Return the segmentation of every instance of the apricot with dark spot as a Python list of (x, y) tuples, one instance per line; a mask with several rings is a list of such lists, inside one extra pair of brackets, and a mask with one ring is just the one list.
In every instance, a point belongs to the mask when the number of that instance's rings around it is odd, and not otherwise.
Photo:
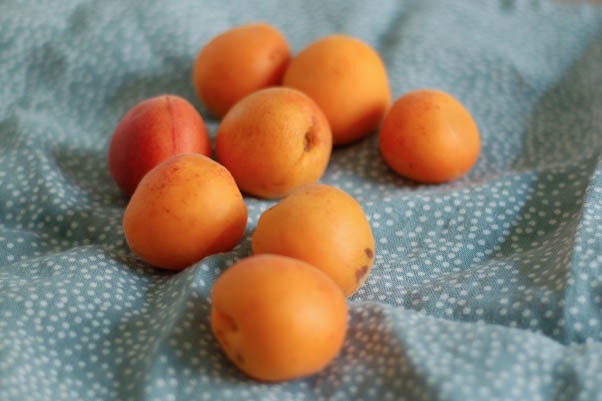
[(320, 269), (331, 277), (341, 288), (346, 295), (351, 295), (364, 283), (373, 263), (374, 238), (368, 221), (360, 205), (348, 194), (337, 188), (321, 184), (311, 184), (295, 191), (261, 215), (252, 238), (252, 249), (255, 254), (270, 253), (284, 255), (306, 261)]
[(245, 258), (227, 269), (215, 282), (211, 295), (211, 324), (212, 330), (225, 354), (238, 368), (251, 377), (264, 381), (278, 381), (295, 379), (313, 374), (322, 369), (336, 357), (343, 344), (347, 329), (348, 311), (344, 295), (339, 288), (327, 275), (308, 263), (284, 256), (267, 254)]
[(248, 194), (263, 198), (279, 198), (304, 185), (315, 182), (323, 175), (330, 158), (332, 146), (332, 137), (328, 122), (322, 111), (308, 96), (297, 90), (279, 87), (260, 90), (244, 98), (231, 108), (220, 124), (216, 137), (216, 156), (219, 162), (229, 169), (242, 191)]

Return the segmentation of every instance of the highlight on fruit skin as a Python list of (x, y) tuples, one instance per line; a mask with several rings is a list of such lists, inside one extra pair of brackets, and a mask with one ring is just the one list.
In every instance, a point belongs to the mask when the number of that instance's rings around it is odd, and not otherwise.
[(231, 250), (242, 238), (247, 222), (247, 209), (242, 196), (231, 174), (222, 166), (206, 156), (195, 154), (183, 154), (171, 157), (152, 169), (141, 181), (131, 198), (125, 210), (123, 218), (123, 227), (127, 243), (133, 252), (145, 261), (154, 266), (166, 269), (180, 270), (210, 255)]
[(116, 127), (110, 142), (108, 154), (108, 162), (111, 175), (115, 182), (124, 193), (131, 196), (144, 175), (161, 162), (174, 155), (184, 153), (198, 153), (209, 157), (212, 151), (210, 141), (204, 121), (192, 104), (182, 97), (170, 94), (166, 94), (142, 100), (126, 112)]
[(216, 280), (211, 293), (211, 328), (221, 348), (229, 360), (247, 375), (257, 380), (270, 382), (291, 380), (315, 374), (326, 367), (340, 352), (346, 335), (348, 320), (348, 310), (345, 298), (338, 286), (325, 274), (306, 262), (279, 255), (261, 255), (244, 258), (225, 270)]
[(365, 282), (372, 268), (375, 256), (375, 243), (370, 225), (359, 203), (348, 194), (338, 188), (318, 183), (299, 188), (261, 215), (252, 237), (252, 249), (254, 254), (270, 253), (284, 255), (306, 261), (324, 272), (339, 285), (345, 295), (349, 296), (356, 292)]
[(234, 104), (245, 96), (260, 89), (280, 84), (285, 70), (291, 58), (289, 46), (281, 32), (271, 25), (261, 22), (238, 26), (217, 35), (204, 45), (198, 53), (193, 66), (193, 84), (199, 98), (211, 113), (218, 117), (223, 117)]
[(283, 87), (274, 87), (260, 90), (248, 95), (233, 106), (220, 123), (216, 136), (215, 147), (216, 158), (231, 172), (239, 187), (244, 193), (261, 198), (271, 199), (283, 197), (297, 188), (317, 181), (324, 173), (329, 162), (332, 149), (332, 136), (328, 122), (322, 111), (310, 97), (295, 89)]
[(283, 85), (298, 89), (310, 96), (324, 112), (330, 124), (335, 145), (343, 145), (358, 141), (376, 131), (391, 102), (391, 95), (386, 68), (379, 54), (367, 44), (356, 38), (341, 34), (335, 34), (321, 38), (310, 44), (293, 57), (283, 77)]
[(387, 114), (380, 129), (379, 140), (379, 149), (387, 165), (400, 175), (421, 183), (442, 183), (457, 179), (465, 175), (476, 164), (480, 151), (480, 139), (478, 127), (470, 113), (456, 98), (443, 91), (432, 89), (421, 89), (406, 93), (397, 99)]

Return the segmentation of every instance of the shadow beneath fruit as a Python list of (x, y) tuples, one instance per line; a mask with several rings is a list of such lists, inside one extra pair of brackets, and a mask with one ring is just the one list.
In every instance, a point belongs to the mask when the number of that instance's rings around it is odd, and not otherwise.
[[(311, 388), (316, 389), (323, 399), (336, 398), (340, 393), (340, 384), (345, 382), (345, 393), (349, 399), (406, 399), (437, 399), (436, 390), (426, 382), (422, 372), (415, 368), (415, 364), (405, 351), (403, 334), (391, 327), (391, 316), (382, 306), (368, 303), (351, 303), (349, 313), (349, 324), (344, 345), (339, 354), (325, 369), (308, 379)], [(389, 385), (384, 386), (376, 385), (372, 379), (376, 377)]]
[(329, 165), (326, 172), (321, 181), (326, 184), (339, 187), (360, 200), (377, 200), (394, 192), (400, 190), (414, 189), (418, 187), (416, 183), (400, 176), (388, 167), (381, 155), (378, 145), (378, 134), (374, 133), (359, 141), (347, 145), (334, 147), (332, 153)]

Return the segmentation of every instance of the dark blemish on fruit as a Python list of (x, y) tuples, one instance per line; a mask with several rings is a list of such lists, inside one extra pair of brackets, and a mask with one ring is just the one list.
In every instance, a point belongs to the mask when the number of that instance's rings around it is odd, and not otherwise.
[(217, 338), (219, 343), (226, 348), (229, 347), (229, 343), (228, 339), (223, 330), (216, 330), (215, 333), (216, 338)]
[(223, 323), (222, 327), (228, 332), (234, 332), (238, 331), (238, 327), (236, 323), (232, 317), (225, 313), (220, 311), (216, 311), (217, 316), (219, 320)]
[(238, 331), (238, 327), (234, 320), (230, 317), (228, 315), (227, 319), (228, 329), (232, 332), (236, 332)]
[(308, 131), (305, 133), (304, 140), (304, 151), (306, 152), (310, 150), (313, 145), (313, 140), (312, 135), (310, 131)]
[(365, 248), (364, 253), (365, 251), (366, 256), (370, 259), (372, 259), (374, 255), (372, 249), (368, 248)]
[(368, 267), (367, 265), (363, 265), (362, 267), (355, 271), (356, 281), (359, 283), (364, 277), (368, 271)]
[(245, 360), (245, 359), (241, 353), (240, 352), (236, 352), (235, 356), (234, 356), (237, 363), (242, 364), (244, 364)]

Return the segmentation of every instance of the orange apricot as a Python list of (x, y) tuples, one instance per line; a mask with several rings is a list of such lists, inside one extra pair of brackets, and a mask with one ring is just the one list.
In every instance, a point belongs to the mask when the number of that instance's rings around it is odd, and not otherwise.
[(283, 80), (283, 85), (301, 90), (312, 98), (324, 112), (330, 124), (335, 145), (347, 144), (365, 137), (375, 130), (389, 107), (391, 98), (386, 69), (378, 53), (365, 43), (349, 36), (339, 34), (328, 36), (313, 42), (293, 58), (286, 70)]
[(123, 218), (123, 227), (127, 243), (133, 252), (152, 265), (167, 269), (182, 269), (209, 255), (230, 250), (236, 245), (243, 235), (247, 220), (247, 209), (241, 194), (227, 169), (206, 156), (195, 154), (183, 154), (171, 157), (152, 169), (141, 181), (126, 208)]
[(337, 356), (343, 344), (347, 328), (348, 312), (345, 298), (339, 288), (328, 276), (309, 264), (295, 259), (277, 255), (261, 255), (246, 258), (229, 267), (215, 282), (211, 295), (211, 328), (227, 357), (240, 369), (250, 377), (264, 381), (278, 381), (294, 379), (314, 374), (322, 369)]
[(216, 116), (221, 117), (241, 98), (259, 89), (280, 84), (284, 71), (290, 60), (290, 52), (288, 44), (283, 35), (273, 26), (263, 23), (255, 23), (236, 27), (218, 35), (206, 44), (199, 52), (194, 63), (193, 74), (193, 83), (200, 100)]
[(109, 166), (112, 177), (122, 191), (129, 195), (133, 193), (143, 176), (160, 162), (174, 155), (184, 153), (199, 153), (207, 156), (211, 155), (211, 145), (203, 119), (193, 106), (186, 99), (173, 95), (163, 95), (141, 101), (129, 110), (123, 117), (117, 126), (112, 136), (109, 148)]
[(218, 129), (216, 137), (216, 157), (232, 174), (242, 191), (261, 198), (276, 198), (284, 196), (299, 187), (317, 181), (323, 174), (329, 161), (332, 148), (332, 138), (328, 123), (324, 115), (317, 105), (306, 95), (299, 91), (290, 88), (278, 87), (260, 90), (242, 99), (224, 117)]
[(480, 140), (477, 126), (468, 110), (456, 99), (446, 92), (430, 89), (423, 89), (410, 92), (397, 99), (385, 118), (380, 129), (379, 145), (381, 153), (386, 163), (399, 174), (421, 183), (440, 183), (456, 179), (466, 174), (477, 161), (480, 150)]
[(345, 295), (350, 296), (364, 283), (373, 264), (375, 244), (370, 225), (360, 205), (348, 194), (337, 188), (321, 184), (312, 184), (297, 190), (263, 213), (260, 217), (252, 237), (252, 249), (254, 254), (270, 253), (283, 255), (306, 261), (323, 271), (339, 285)]

